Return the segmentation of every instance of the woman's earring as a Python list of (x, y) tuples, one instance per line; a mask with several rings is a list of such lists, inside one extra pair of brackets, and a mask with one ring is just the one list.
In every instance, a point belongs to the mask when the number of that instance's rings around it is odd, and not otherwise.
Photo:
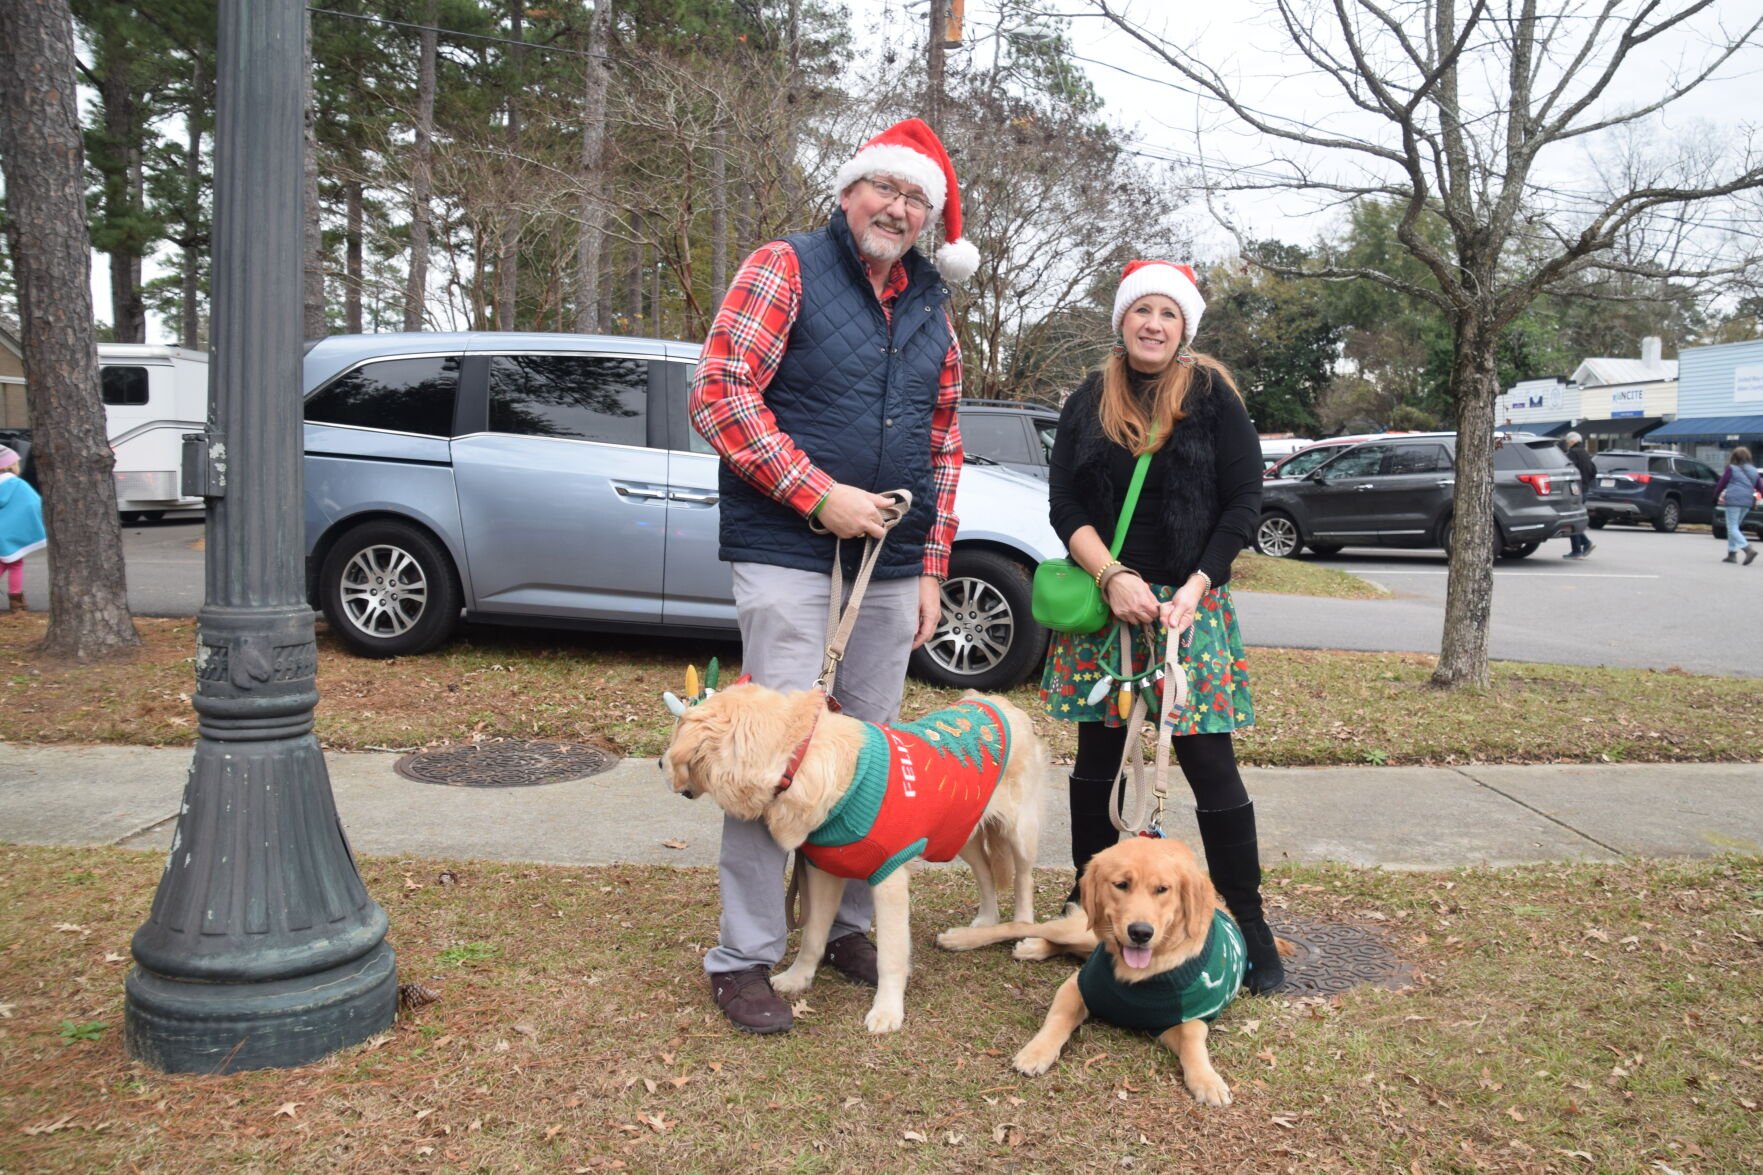
[(1196, 356), (1190, 345), (1184, 342), (1178, 350), (1176, 357), (1177, 362), (1192, 366), (1196, 361)]
[(1125, 354), (1124, 338), (1122, 334), (1116, 334), (1110, 348), (1110, 353), (1116, 356), (1121, 356)]

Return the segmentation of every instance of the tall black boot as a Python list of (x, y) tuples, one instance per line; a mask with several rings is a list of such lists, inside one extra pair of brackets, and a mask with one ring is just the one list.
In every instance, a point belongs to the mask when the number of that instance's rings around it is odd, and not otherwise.
[[(1076, 878), (1081, 878), (1083, 870), (1093, 856), (1116, 843), (1120, 835), (1109, 818), (1108, 802), (1113, 783), (1112, 779), (1085, 779), (1073, 774), (1068, 779), (1072, 856)], [(1075, 881), (1066, 901), (1067, 906), (1079, 902), (1079, 890)]]
[(1249, 803), (1233, 809), (1195, 812), (1212, 882), (1244, 935), (1249, 967), (1244, 983), (1251, 995), (1276, 991), (1284, 982), (1285, 974), (1273, 935), (1265, 920), (1260, 889), (1261, 871), (1253, 803)]

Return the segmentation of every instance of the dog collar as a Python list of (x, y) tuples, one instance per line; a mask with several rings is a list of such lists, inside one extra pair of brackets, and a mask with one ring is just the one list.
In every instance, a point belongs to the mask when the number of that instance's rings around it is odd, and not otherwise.
[(817, 710), (808, 732), (795, 748), (783, 774), (774, 789), (774, 795), (780, 794), (793, 784), (794, 776), (801, 766), (816, 731), (821, 713), (830, 711), (837, 714), (842, 709), (834, 698), (828, 696), (824, 698), (825, 704), (824, 710)]

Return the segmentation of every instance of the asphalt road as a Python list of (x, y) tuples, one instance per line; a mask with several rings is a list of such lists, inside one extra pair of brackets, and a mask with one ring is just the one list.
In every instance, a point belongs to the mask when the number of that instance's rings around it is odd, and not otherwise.
[[(1497, 563), (1490, 650), (1499, 659), (1664, 669), (1763, 677), (1763, 644), (1758, 617), (1763, 614), (1763, 559), (1749, 568), (1721, 563), (1724, 547), (1705, 531), (1668, 534), (1615, 526), (1594, 533), (1595, 552), (1585, 561), (1565, 561), (1566, 540), (1552, 540), (1527, 560)], [(1378, 582), (1396, 594), (1391, 600), (1353, 601), (1243, 593), (1237, 598), (1244, 635), (1250, 646), (1437, 652), (1447, 585), (1443, 552), (1358, 549), (1327, 558), (1301, 557)], [(199, 520), (170, 520), (124, 528), (131, 608), (140, 615), (194, 616), (203, 599), (203, 528)], [(45, 561), (36, 557), (27, 564), (27, 596), (37, 609), (47, 604)]]

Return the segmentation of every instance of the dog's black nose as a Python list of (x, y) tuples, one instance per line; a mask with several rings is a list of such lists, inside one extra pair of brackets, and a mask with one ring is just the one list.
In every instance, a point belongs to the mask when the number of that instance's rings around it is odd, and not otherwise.
[(1133, 922), (1127, 928), (1127, 934), (1130, 941), (1135, 945), (1142, 946), (1148, 944), (1153, 938), (1155, 933), (1154, 929), (1150, 924), (1142, 922)]
[(695, 799), (695, 793), (689, 789), (681, 789), (678, 794), (689, 800)]

